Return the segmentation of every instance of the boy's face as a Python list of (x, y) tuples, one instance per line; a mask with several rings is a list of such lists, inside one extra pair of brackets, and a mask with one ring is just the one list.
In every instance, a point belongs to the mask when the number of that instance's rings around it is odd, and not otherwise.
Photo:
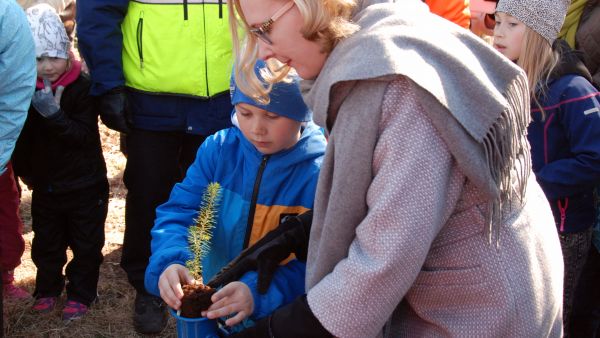
[(42, 57), (37, 59), (37, 76), (40, 78), (46, 78), (52, 82), (56, 81), (66, 70), (69, 62), (65, 59), (53, 57)]
[(517, 61), (520, 56), (522, 43), (526, 28), (525, 24), (514, 17), (508, 14), (501, 12), (496, 12), (495, 17), (494, 40), (493, 47), (512, 61)]
[(260, 152), (266, 155), (273, 154), (285, 149), (289, 148), (296, 144), (300, 137), (300, 130), (301, 122), (296, 121), (286, 117), (278, 115), (245, 103), (236, 104), (236, 114), (240, 130), (243, 134), (256, 148)]

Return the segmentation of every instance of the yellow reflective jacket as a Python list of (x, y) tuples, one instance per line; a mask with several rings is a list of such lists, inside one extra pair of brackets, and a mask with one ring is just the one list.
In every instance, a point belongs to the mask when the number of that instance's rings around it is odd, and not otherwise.
[(127, 14), (121, 26), (123, 37), (123, 48), (122, 59), (126, 86), (143, 92), (201, 97), (211, 97), (229, 90), (229, 81), (232, 62), (232, 46), (228, 23), (227, 7), (224, 0), (130, 0)]

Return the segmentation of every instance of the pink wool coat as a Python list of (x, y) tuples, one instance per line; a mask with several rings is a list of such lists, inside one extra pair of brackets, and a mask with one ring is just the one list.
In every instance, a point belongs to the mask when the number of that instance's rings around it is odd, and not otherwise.
[[(329, 142), (318, 183), (307, 265), (307, 301), (315, 316), (328, 331), (340, 337), (559, 337), (562, 332), (562, 286), (563, 272), (560, 246), (547, 202), (529, 169), (525, 133), (528, 101), (514, 101), (511, 118), (526, 121), (503, 120), (502, 109), (509, 106), (501, 92), (520, 86), (521, 93), (527, 93), (522, 72), (466, 33), (454, 32), (452, 27), (429, 17), (406, 1), (389, 6), (373, 5), (357, 16), (361, 31), (336, 47), (316, 80), (310, 86), (305, 98), (315, 114), (315, 121), (330, 130)], [(488, 180), (489, 169), (481, 148), (489, 129), (497, 128), (498, 121), (504, 121), (496, 136), (509, 131), (513, 142), (521, 145), (520, 161), (509, 162), (513, 171), (521, 174), (510, 177), (510, 188), (498, 188)], [(519, 181), (516, 176), (527, 182), (526, 193), (515, 193), (502, 207), (489, 238), (487, 228), (491, 206), (501, 189), (518, 191)], [(452, 34), (419, 39), (422, 30), (410, 30), (410, 25), (440, 25)], [(455, 42), (444, 50), (448, 54), (441, 58), (433, 43), (447, 43)], [(509, 142), (498, 137), (487, 142)], [(388, 37), (395, 34), (412, 36), (403, 40), (401, 36)], [(382, 34), (375, 43), (369, 39)], [(406, 47), (417, 40), (419, 45)]]

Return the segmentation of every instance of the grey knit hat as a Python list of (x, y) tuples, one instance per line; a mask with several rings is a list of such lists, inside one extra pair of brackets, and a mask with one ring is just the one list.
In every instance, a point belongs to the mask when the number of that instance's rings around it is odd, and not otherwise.
[(70, 48), (70, 41), (68, 37), (64, 26), (59, 16), (54, 8), (47, 4), (39, 4), (27, 9), (26, 13), (33, 36), (36, 48), (36, 57), (55, 57), (64, 59), (68, 59), (68, 55)]
[(504, 12), (516, 18), (530, 28), (538, 33), (543, 37), (552, 45), (559, 33), (565, 19), (566, 13), (571, 1), (569, 0), (500, 0), (497, 5), (496, 12)]

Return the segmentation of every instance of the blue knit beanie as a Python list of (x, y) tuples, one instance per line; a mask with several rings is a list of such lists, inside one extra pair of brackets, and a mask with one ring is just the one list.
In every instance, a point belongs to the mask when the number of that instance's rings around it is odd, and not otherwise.
[[(246, 95), (236, 86), (233, 71), (232, 73), (230, 85), (231, 100), (232, 106), (241, 103), (246, 103), (273, 113), (301, 122), (310, 121), (312, 118), (312, 112), (306, 105), (303, 100), (299, 87), (299, 79), (297, 76), (293, 77), (293, 81), (289, 83), (279, 82), (274, 84), (270, 93), (269, 92), (270, 102), (268, 105), (263, 105)], [(255, 72), (259, 80), (263, 81), (259, 70), (267, 67), (263, 60), (257, 60), (255, 67)]]

